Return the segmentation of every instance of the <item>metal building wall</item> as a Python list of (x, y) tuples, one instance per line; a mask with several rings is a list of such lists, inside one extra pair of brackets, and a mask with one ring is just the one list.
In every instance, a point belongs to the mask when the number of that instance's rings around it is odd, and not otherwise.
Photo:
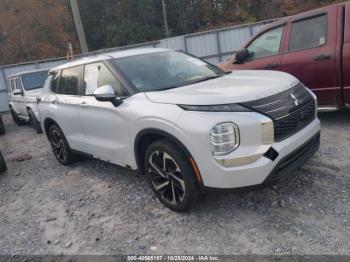
[[(108, 49), (101, 50), (83, 55), (86, 56), (126, 49), (145, 47), (159, 47), (185, 51), (189, 53), (202, 58), (211, 63), (216, 64), (229, 58), (234, 53), (239, 50), (246, 41), (254, 34), (261, 29), (267, 24), (273, 20), (231, 27), (215, 30), (176, 37), (148, 43), (144, 43), (135, 45)], [(8, 97), (6, 81), (5, 79), (12, 74), (25, 71), (37, 69), (52, 68), (57, 66), (66, 62), (65, 58), (57, 58), (59, 59), (54, 59), (32, 62), (23, 64), (4, 66), (0, 67), (0, 112), (4, 112), (9, 110), (8, 105)], [(77, 57), (83, 56), (82, 54)]]

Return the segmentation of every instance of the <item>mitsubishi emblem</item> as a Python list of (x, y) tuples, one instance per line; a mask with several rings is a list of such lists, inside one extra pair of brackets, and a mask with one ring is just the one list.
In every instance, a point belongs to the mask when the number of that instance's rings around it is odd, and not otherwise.
[(291, 97), (294, 101), (295, 106), (298, 106), (299, 105), (299, 101), (298, 100), (295, 96), (294, 94), (289, 95), (291, 96)]

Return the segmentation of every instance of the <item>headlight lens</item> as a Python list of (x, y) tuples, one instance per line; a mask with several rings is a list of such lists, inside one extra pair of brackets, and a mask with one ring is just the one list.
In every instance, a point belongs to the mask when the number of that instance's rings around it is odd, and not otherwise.
[(185, 110), (190, 111), (212, 112), (251, 112), (251, 110), (250, 109), (238, 104), (225, 104), (221, 105), (177, 105), (180, 107)]
[(233, 123), (227, 122), (229, 123), (220, 123), (213, 127), (210, 133), (211, 139), (212, 152), (214, 156), (222, 156), (227, 154), (235, 150), (239, 145), (239, 130), (237, 126)]

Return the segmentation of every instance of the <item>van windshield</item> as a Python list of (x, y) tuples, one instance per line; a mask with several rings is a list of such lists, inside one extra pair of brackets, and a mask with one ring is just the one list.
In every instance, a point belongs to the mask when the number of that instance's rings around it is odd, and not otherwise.
[(21, 77), (24, 89), (28, 91), (31, 90), (42, 88), (43, 88), (45, 82), (48, 76), (48, 72), (47, 71), (43, 71), (43, 72), (34, 73), (25, 75)]
[(116, 67), (139, 92), (158, 91), (175, 88), (209, 80), (225, 75), (223, 71), (215, 66), (204, 61), (181, 52), (171, 51), (165, 51), (119, 58), (117, 58), (113, 61)]

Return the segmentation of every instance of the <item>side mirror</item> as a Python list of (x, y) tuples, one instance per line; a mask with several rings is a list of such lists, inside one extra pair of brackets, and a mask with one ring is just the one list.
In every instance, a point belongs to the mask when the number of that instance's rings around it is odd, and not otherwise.
[(110, 85), (106, 85), (98, 88), (94, 91), (94, 95), (96, 99), (97, 100), (103, 102), (111, 102), (114, 104), (112, 105), (118, 106), (123, 103), (123, 99), (119, 98), (116, 97), (114, 89)]
[(22, 90), (18, 89), (14, 89), (16, 90), (13, 90), (12, 94), (13, 92), (13, 95), (23, 95), (23, 94)]
[(245, 62), (249, 57), (249, 53), (248, 49), (244, 48), (246, 49), (243, 49), (237, 52), (235, 56), (235, 62), (233, 63), (237, 64), (241, 64)]

